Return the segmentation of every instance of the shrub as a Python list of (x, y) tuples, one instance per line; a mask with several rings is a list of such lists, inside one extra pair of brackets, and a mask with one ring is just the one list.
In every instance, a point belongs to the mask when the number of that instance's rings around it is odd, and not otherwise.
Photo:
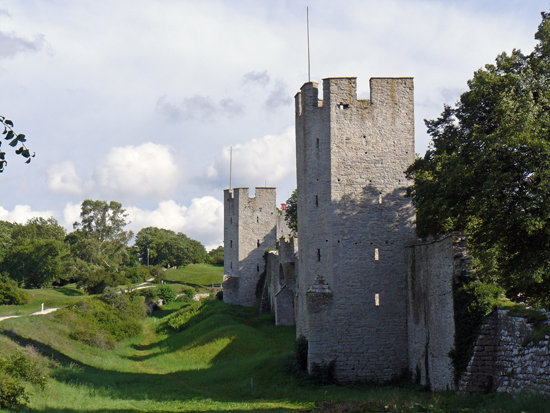
[(165, 304), (167, 304), (173, 301), (177, 295), (175, 291), (170, 285), (166, 284), (162, 284), (157, 287), (157, 293), (158, 297), (162, 299)]
[(190, 302), (192, 301), (194, 297), (196, 292), (194, 288), (187, 286), (182, 286), (182, 289), (180, 295), (177, 300), (177, 301), (184, 302)]
[(71, 338), (92, 346), (108, 349), (114, 348), (117, 342), (137, 335), (142, 332), (142, 324), (137, 320), (145, 314), (144, 299), (135, 293), (135, 298), (127, 304), (122, 304), (120, 309), (113, 304), (108, 304), (98, 299), (84, 299), (56, 313), (55, 317), (72, 329), (69, 334)]
[(30, 297), (29, 293), (22, 289), (17, 286), (16, 282), (9, 280), (0, 282), (0, 305), (21, 305), (26, 304), (30, 301)]
[(47, 376), (45, 370), (37, 362), (22, 354), (15, 354), (8, 358), (0, 358), (0, 409), (13, 410), (17, 411), (21, 409), (29, 399), (23, 382), (28, 382), (36, 385), (44, 390)]
[(146, 266), (134, 266), (136, 267), (131, 267), (126, 270), (126, 276), (130, 279), (132, 283), (141, 283), (143, 282), (151, 276), (149, 271)]
[(79, 283), (79, 286), (83, 287), (88, 294), (101, 294), (108, 287), (113, 287), (127, 284), (129, 280), (123, 275), (103, 268), (99, 268), (85, 274)]

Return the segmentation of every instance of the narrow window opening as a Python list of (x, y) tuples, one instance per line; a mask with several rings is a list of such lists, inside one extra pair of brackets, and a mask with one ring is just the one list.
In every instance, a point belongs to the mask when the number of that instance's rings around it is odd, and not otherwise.
[(257, 223), (259, 223), (259, 216), (257, 216)]
[(257, 266), (257, 272), (261, 271), (260, 270), (260, 268), (258, 264)]
[(317, 255), (318, 261), (321, 261), (321, 254), (320, 249), (317, 249)]
[(339, 109), (348, 109), (349, 107), (349, 105), (348, 104), (340, 103), (338, 106)]
[(230, 248), (232, 248), (233, 243), (231, 239), (230, 242)]
[(315, 203), (317, 207), (319, 204), (318, 200), (318, 196), (316, 194), (315, 199)]
[(257, 247), (260, 247), (260, 240), (257, 240)]
[(318, 137), (316, 140), (316, 148), (319, 149), (320, 143)]
[(380, 304), (380, 298), (378, 293), (376, 293), (375, 296), (375, 306), (379, 306)]
[(379, 193), (379, 199), (378, 200), (379, 204), (382, 204), (382, 193)]
[(375, 248), (375, 261), (378, 261), (379, 259), (379, 252), (378, 248)]
[(230, 269), (232, 269), (232, 261), (230, 264)]

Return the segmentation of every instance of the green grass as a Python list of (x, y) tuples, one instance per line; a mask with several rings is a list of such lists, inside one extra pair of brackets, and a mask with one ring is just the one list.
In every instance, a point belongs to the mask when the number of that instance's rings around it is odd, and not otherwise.
[(0, 317), (12, 315), (27, 315), (41, 310), (41, 304), (44, 303), (44, 308), (55, 308), (67, 305), (79, 300), (86, 295), (82, 290), (78, 290), (74, 284), (73, 284), (62, 287), (56, 288), (30, 289), (26, 290), (31, 296), (31, 300), (29, 304), (20, 306), (0, 305)]
[(215, 266), (208, 264), (192, 264), (183, 268), (175, 269), (170, 269), (164, 272), (164, 279), (172, 284), (178, 293), (178, 284), (183, 285), (188, 285), (196, 288), (200, 292), (207, 292), (207, 288), (216, 283), (221, 283), (223, 280), (223, 267), (219, 266)]
[(161, 310), (145, 320), (143, 333), (139, 336), (122, 342), (113, 351), (94, 348), (70, 339), (68, 327), (59, 323), (53, 315), (12, 319), (0, 322), (0, 352), (13, 352), (17, 348), (26, 348), (50, 368), (51, 376), (44, 391), (32, 388), (28, 412), (141, 412), (220, 411), (245, 412), (254, 411), (277, 412), (289, 411), (342, 412), (417, 412), (421, 411), (436, 412), (550, 412), (549, 400), (538, 397), (527, 398), (502, 395), (482, 395), (474, 397), (460, 397), (450, 393), (425, 393), (412, 386), (379, 386), (360, 384), (345, 386), (315, 386), (288, 374), (284, 367), (292, 355), (295, 333), (295, 328), (275, 326), (272, 315), (257, 315), (253, 312), (219, 303), (205, 303), (212, 315), (176, 333), (167, 333), (166, 325), (176, 308)]

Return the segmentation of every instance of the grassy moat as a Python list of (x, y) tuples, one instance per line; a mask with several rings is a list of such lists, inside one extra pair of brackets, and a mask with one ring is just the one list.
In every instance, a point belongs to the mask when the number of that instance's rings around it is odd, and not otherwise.
[[(451, 392), (431, 393), (409, 383), (380, 386), (361, 384), (343, 386), (335, 385), (320, 386), (290, 373), (294, 352), (295, 328), (275, 326), (272, 315), (257, 315), (254, 310), (247, 310), (212, 301), (203, 304), (185, 326), (176, 332), (167, 327), (170, 315), (188, 303), (172, 303), (143, 320), (143, 331), (139, 336), (120, 342), (115, 349), (108, 350), (87, 345), (70, 338), (68, 326), (60, 322), (55, 314), (10, 319), (0, 322), (0, 352), (4, 357), (21, 350), (45, 367), (49, 374), (44, 390), (28, 384), (29, 403), (21, 410), (31, 412), (181, 412), (227, 411), (238, 412), (258, 411), (271, 412), (295, 411), (336, 412), (550, 412), (550, 400), (540, 397), (513, 397), (500, 394), (460, 397)], [(214, 282), (220, 282), (221, 269), (202, 265), (167, 271), (166, 280), (175, 285), (192, 285), (199, 290)], [(35, 306), (43, 298), (48, 297), (48, 307), (67, 305), (85, 297), (78, 290), (71, 288), (33, 290)], [(13, 313), (29, 314), (32, 304), (20, 309), (3, 307), (1, 315)]]

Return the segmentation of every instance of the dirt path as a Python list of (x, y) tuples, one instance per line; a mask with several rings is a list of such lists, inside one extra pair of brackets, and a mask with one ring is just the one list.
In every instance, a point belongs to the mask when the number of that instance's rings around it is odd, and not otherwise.
[(0, 321), (2, 321), (6, 319), (22, 317), (38, 315), (43, 315), (48, 314), (57, 310), (59, 309), (57, 308), (48, 308), (50, 309), (45, 309), (42, 311), (40, 311), (26, 315), (15, 315), (0, 317)]

